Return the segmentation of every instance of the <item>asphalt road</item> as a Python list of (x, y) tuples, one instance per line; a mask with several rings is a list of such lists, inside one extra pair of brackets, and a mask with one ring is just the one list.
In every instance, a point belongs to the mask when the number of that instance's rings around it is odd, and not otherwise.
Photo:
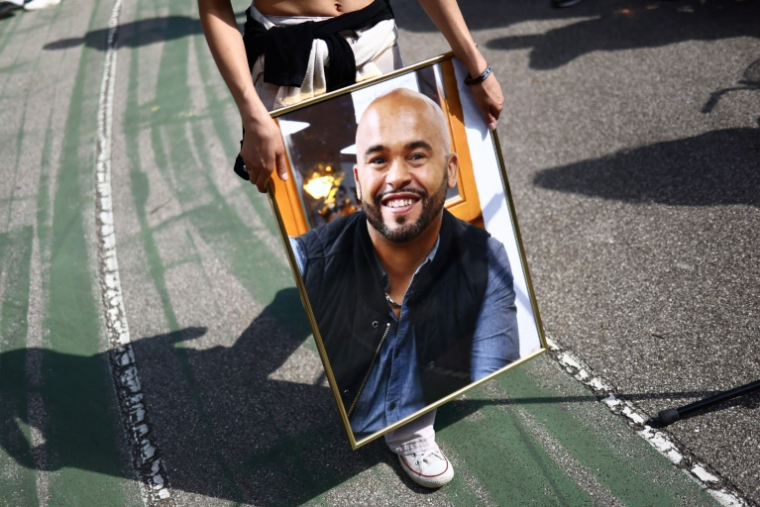
[[(551, 11), (541, 2), (463, 2), (463, 11), (488, 59), (498, 70), (506, 94), (505, 113), (498, 128), (546, 332), (614, 386), (618, 394), (651, 415), (760, 378), (760, 210), (760, 3), (753, 1), (706, 1), (585, 1), (570, 10)], [(755, 501), (760, 503), (760, 454), (759, 393), (669, 427), (667, 431)], [(421, 16), (414, 14), (400, 26), (415, 35), (433, 33)]]
[[(350, 452), (337, 417), (266, 200), (230, 172), (240, 130), (236, 111), (206, 49), (193, 1), (125, 1), (114, 19), (112, 1), (66, 0), (56, 7), (0, 19), (0, 422), (0, 505), (565, 505), (757, 505), (760, 501), (760, 431), (757, 394), (672, 425), (654, 436), (636, 419), (760, 378), (760, 257), (760, 3), (756, 1), (678, 1), (588, 0), (561, 12), (535, 0), (461, 2), (465, 17), (503, 86), (506, 100), (499, 136), (545, 330), (561, 348), (503, 376), (438, 411), (439, 440), (457, 468), (455, 482), (433, 493), (419, 489), (400, 474), (393, 456), (378, 442)], [(416, 2), (394, 0), (404, 59), (409, 64), (447, 50)], [(591, 392), (564, 369), (580, 377), (598, 378), (608, 386)]]

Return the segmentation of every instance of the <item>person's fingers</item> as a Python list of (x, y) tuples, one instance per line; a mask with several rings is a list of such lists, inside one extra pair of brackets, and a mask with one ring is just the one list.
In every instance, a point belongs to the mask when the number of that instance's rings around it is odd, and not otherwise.
[(480, 100), (481, 109), (488, 123), (491, 123), (490, 116), (495, 120), (498, 120), (503, 107), (504, 100), (500, 84), (493, 73), (488, 78), (479, 85), (478, 93)]
[(500, 117), (500, 116), (502, 109), (501, 105), (497, 106), (499, 107), (492, 107), (491, 110), (489, 117), (489, 123), (492, 123), (494, 127), (490, 130), (495, 130), (497, 121)]
[(251, 184), (255, 185), (260, 192), (266, 192), (267, 181), (269, 180), (271, 171), (266, 170), (266, 163), (261, 160), (256, 160), (255, 161), (249, 159), (245, 164), (249, 175), (249, 180)]
[(250, 165), (246, 163), (245, 166), (246, 170), (248, 174), (248, 180), (251, 184), (255, 186), (256, 182), (256, 178), (257, 174)]
[(263, 170), (259, 172), (256, 180), (256, 184), (258, 191), (262, 193), (266, 193), (267, 189), (267, 184), (270, 178), (270, 172)]
[[(477, 91), (476, 102), (482, 114), (484, 119), (491, 129), (491, 124), (495, 122), (500, 116), (503, 106), (503, 99), (499, 96), (494, 97), (488, 94), (488, 90), (483, 89)], [(473, 90), (474, 94), (476, 90)]]
[(266, 118), (254, 121), (246, 125), (241, 154), (247, 169), (250, 181), (262, 193), (267, 192), (267, 187), (273, 171), (277, 170), (281, 178), (287, 179), (287, 165), (284, 156), (285, 152), (277, 124), (267, 114)]
[[(251, 184), (255, 185), (256, 177), (256, 173), (252, 164), (247, 161), (243, 158), (244, 167), (248, 175), (248, 180)], [(243, 156), (242, 152), (240, 153), (241, 157)]]
[(498, 120), (500, 116), (501, 112), (503, 108), (503, 102), (498, 102), (490, 107), (490, 115), (494, 117), (494, 118)]
[(488, 114), (486, 118), (486, 122), (489, 130), (493, 131), (496, 130), (497, 124), (497, 117), (491, 114)]
[[(259, 172), (251, 159), (247, 159), (243, 157), (244, 165), (249, 177), (249, 181), (252, 185), (256, 185), (257, 178)], [(241, 157), (243, 155), (241, 151)]]

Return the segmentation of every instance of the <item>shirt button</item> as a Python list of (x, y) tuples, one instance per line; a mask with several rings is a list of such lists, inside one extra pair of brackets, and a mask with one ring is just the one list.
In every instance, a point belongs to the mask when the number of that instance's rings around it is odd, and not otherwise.
[(428, 369), (431, 370), (435, 368), (435, 364), (434, 361), (431, 361), (427, 366)]
[(379, 323), (378, 321), (373, 321), (371, 325), (372, 325), (372, 327), (376, 329), (377, 327), (378, 329)]
[(394, 410), (396, 408), (396, 404), (395, 402), (391, 402), (389, 406), (390, 410)]
[(343, 393), (344, 396), (349, 396), (350, 393), (349, 390), (344, 390)]

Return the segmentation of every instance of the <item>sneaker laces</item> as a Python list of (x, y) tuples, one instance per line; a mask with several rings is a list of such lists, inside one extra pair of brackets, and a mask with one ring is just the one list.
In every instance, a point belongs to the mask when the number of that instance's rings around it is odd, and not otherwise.
[(419, 452), (411, 453), (408, 457), (412, 457), (414, 466), (422, 473), (428, 467), (435, 464), (437, 462), (447, 461), (437, 446), (435, 448), (423, 450)]

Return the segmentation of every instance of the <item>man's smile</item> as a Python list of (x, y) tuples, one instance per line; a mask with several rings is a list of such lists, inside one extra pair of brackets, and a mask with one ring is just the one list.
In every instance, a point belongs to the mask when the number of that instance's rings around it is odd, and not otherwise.
[(394, 200), (387, 201), (384, 205), (391, 208), (398, 208), (402, 207), (409, 206), (415, 201), (412, 199), (392, 199)]
[(381, 205), (391, 210), (395, 213), (403, 213), (409, 211), (414, 205), (416, 203), (421, 200), (421, 196), (414, 193), (404, 192), (393, 193), (381, 199)]
[(410, 211), (416, 203), (422, 200), (424, 192), (415, 190), (411, 191), (407, 190), (403, 190), (404, 191), (390, 192), (385, 194), (379, 199), (379, 203), (382, 207), (387, 208), (396, 214)]

